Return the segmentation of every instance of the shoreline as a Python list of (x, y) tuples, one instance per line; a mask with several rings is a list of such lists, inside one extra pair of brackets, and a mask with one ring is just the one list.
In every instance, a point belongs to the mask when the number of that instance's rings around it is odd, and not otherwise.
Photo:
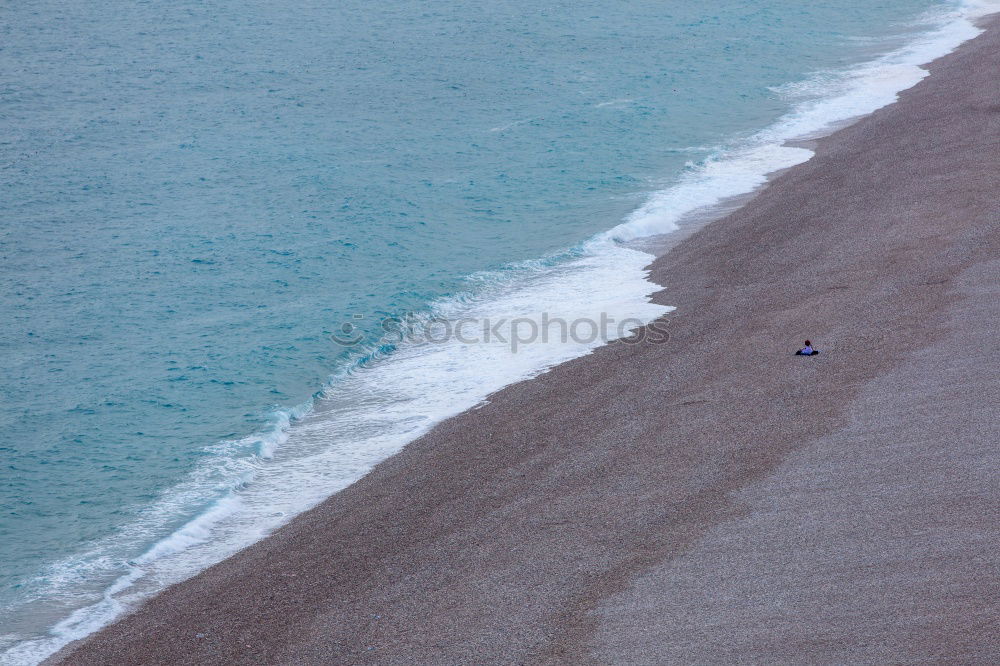
[[(977, 69), (989, 72), (996, 63), (997, 23), (985, 34), (931, 65), (932, 76), (901, 94), (901, 101), (818, 141), (818, 155), (776, 177), (746, 206), (702, 228), (653, 263), (652, 279), (667, 286), (655, 302), (679, 307), (668, 319), (673, 336), (666, 346), (613, 344), (492, 395), (489, 405), (448, 420), (358, 481), (256, 545), (161, 593), (135, 612), (52, 658), (77, 663), (168, 661), (354, 661), (372, 656), (388, 661), (553, 661), (594, 659), (592, 639), (627, 616), (628, 591), (638, 580), (649, 581), (663, 562), (679, 562), (721, 525), (747, 518), (730, 494), (759, 486), (793, 456), (846, 427), (864, 389), (905, 364), (889, 350), (920, 351), (946, 340), (947, 296), (976, 243), (996, 252), (965, 219), (953, 220), (958, 236), (895, 217), (918, 201), (948, 220), (947, 193), (958, 191), (997, 221), (985, 192), (995, 191), (996, 176), (963, 168), (957, 177), (930, 155), (922, 160), (905, 151), (907, 142), (951, 140), (948, 150), (980, 157), (989, 147), (989, 99), (968, 111), (976, 72), (961, 73), (957, 60), (993, 58)], [(807, 367), (787, 366), (787, 347), (810, 335), (829, 351)], [(967, 129), (965, 138), (953, 128), (936, 137), (914, 136), (899, 126), (916, 119), (937, 130), (934, 109)], [(928, 201), (922, 187), (892, 168), (901, 151), (940, 198)], [(895, 207), (891, 211), (860, 179), (857, 170), (874, 176)], [(820, 389), (824, 402), (812, 411), (802, 411), (800, 398)], [(664, 636), (651, 660), (665, 657), (671, 640)], [(840, 227), (830, 214), (858, 218)], [(628, 660), (627, 653), (605, 654), (602, 660)], [(718, 418), (734, 410), (752, 417)], [(914, 293), (913, 277), (927, 278)], [(161, 631), (143, 643), (134, 637)], [(806, 233), (788, 219), (810, 225)], [(903, 278), (887, 270), (894, 261)]]

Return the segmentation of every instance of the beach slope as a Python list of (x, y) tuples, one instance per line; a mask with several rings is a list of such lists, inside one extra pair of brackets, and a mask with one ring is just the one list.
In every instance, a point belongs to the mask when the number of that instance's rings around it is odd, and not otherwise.
[[(662, 344), (614, 344), (495, 394), (487, 405), (449, 420), (359, 481), (256, 545), (157, 596), (134, 613), (58, 656), (66, 664), (450, 663), (907, 662), (989, 662), (1000, 656), (998, 558), (1000, 502), (1000, 372), (994, 342), (1000, 310), (1000, 35), (993, 23), (985, 34), (931, 65), (931, 75), (890, 106), (822, 140), (813, 159), (782, 174), (745, 206), (686, 239), (652, 265), (658, 301), (678, 308), (666, 318), (670, 339)], [(806, 336), (823, 351), (816, 359), (791, 355)]]

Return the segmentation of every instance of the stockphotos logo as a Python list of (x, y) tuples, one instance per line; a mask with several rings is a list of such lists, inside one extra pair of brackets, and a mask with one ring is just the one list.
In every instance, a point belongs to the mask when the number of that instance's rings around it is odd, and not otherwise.
[[(465, 318), (455, 319), (421, 316), (411, 313), (398, 317), (390, 317), (380, 320), (381, 344), (438, 345), (454, 342), (467, 345), (488, 344), (509, 345), (512, 354), (527, 345), (538, 344), (577, 344), (586, 345), (618, 339), (630, 344), (645, 342), (658, 344), (670, 339), (665, 320), (656, 320), (647, 326), (640, 319), (628, 318), (619, 321), (602, 312), (596, 319), (587, 317), (569, 320), (543, 313), (536, 317), (498, 318)], [(342, 323), (339, 333), (331, 334), (331, 339), (340, 346), (349, 347), (361, 344), (367, 338), (362, 329), (365, 315), (355, 314), (353, 320)]]

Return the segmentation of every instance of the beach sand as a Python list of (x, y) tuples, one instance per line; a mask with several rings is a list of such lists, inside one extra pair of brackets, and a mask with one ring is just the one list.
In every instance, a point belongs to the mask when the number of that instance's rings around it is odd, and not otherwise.
[[(931, 65), (932, 75), (889, 106), (819, 141), (815, 158), (782, 174), (745, 206), (682, 241), (652, 265), (658, 302), (678, 307), (666, 320), (671, 337), (663, 344), (614, 344), (495, 394), (487, 405), (447, 421), (357, 482), (256, 545), (155, 597), (134, 613), (57, 656), (63, 664), (381, 663), (394, 664), (522, 663), (897, 662), (996, 663), (1000, 658), (1000, 488), (1000, 372), (993, 339), (1000, 313), (1000, 34), (995, 22), (985, 34)], [(791, 355), (807, 336), (823, 351), (813, 359)]]

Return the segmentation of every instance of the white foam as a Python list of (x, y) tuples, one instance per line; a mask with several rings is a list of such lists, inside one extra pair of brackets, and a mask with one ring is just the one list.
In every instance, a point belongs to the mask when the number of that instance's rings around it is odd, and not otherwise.
[(630, 98), (619, 98), (595, 104), (594, 108), (617, 107), (623, 107), (628, 105), (635, 101), (634, 99)]
[[(482, 403), (490, 393), (594, 349), (603, 340), (525, 345), (513, 354), (508, 341), (471, 345), (455, 341), (429, 345), (401, 344), (395, 352), (337, 377), (324, 392), (322, 400), (275, 414), (271, 427), (259, 435), (209, 447), (207, 461), (114, 536), (71, 558), (55, 564), (29, 585), (31, 594), (67, 612), (43, 637), (11, 634), (0, 636), (5, 643), (20, 641), (0, 656), (0, 664), (35, 664), (72, 641), (99, 629), (148, 596), (236, 552), (365, 474), (370, 468), (446, 418)], [(651, 195), (645, 204), (613, 229), (590, 240), (575, 257), (562, 262), (534, 261), (503, 272), (483, 273), (470, 277), (471, 292), (437, 304), (434, 314), (452, 319), (461, 317), (539, 320), (542, 312), (570, 321), (608, 313), (619, 321), (628, 317), (646, 323), (669, 309), (649, 303), (649, 295), (658, 289), (644, 278), (650, 255), (620, 246), (620, 242), (674, 231), (685, 215), (762, 186), (768, 173), (809, 160), (812, 151), (784, 145), (788, 140), (813, 135), (893, 102), (898, 93), (927, 75), (921, 66), (981, 32), (971, 21), (1000, 9), (1000, 1), (968, 1), (928, 19), (929, 28), (897, 51), (843, 73), (825, 73), (780, 91), (802, 100), (774, 125), (690, 167), (673, 187)], [(153, 543), (139, 557), (134, 556), (140, 545)], [(175, 526), (178, 515), (196, 517)], [(503, 131), (523, 121), (490, 130)], [(628, 332), (613, 330), (609, 338)]]
[(490, 128), (488, 131), (494, 133), (503, 132), (523, 124), (529, 123), (533, 120), (529, 118), (530, 119), (524, 119), (511, 122), (503, 125)]
[(770, 143), (759, 143), (711, 157), (700, 165), (686, 171), (677, 185), (650, 196), (647, 201), (621, 224), (606, 232), (602, 237), (623, 242), (671, 232), (678, 229), (680, 220), (697, 210), (715, 205), (728, 198), (751, 192), (765, 183), (768, 173), (800, 163), (812, 157), (812, 152), (803, 148), (787, 147)]

